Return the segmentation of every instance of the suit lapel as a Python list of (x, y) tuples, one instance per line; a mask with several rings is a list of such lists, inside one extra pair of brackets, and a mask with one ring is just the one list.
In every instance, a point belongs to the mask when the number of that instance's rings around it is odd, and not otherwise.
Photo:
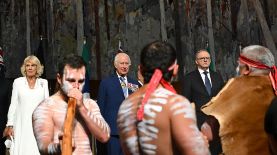
[(197, 69), (197, 75), (196, 73), (197, 81), (201, 81), (199, 83), (201, 86), (204, 91), (205, 89), (205, 92), (209, 93), (206, 91), (206, 88), (204, 82), (199, 71)]
[(215, 80), (215, 72), (211, 71), (210, 72), (211, 82), (212, 84), (211, 95), (213, 95), (216, 87), (215, 86), (217, 82)]

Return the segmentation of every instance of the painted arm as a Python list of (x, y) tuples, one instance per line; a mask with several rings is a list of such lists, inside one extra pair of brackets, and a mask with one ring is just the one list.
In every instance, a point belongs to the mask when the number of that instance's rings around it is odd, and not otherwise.
[(34, 133), (37, 143), (37, 145), (41, 154), (60, 154), (61, 152), (60, 147), (60, 143), (58, 142), (54, 142), (54, 123), (52, 117), (52, 110), (50, 109), (54, 108), (47, 105), (47, 104), (50, 100), (45, 99), (38, 107), (37, 107), (33, 113), (33, 117), (32, 115), (33, 121), (33, 127)]
[(119, 132), (120, 138), (122, 140), (120, 140), (122, 148), (124, 155), (139, 155), (139, 148), (137, 134), (137, 129), (136, 122), (137, 124), (136, 111), (137, 107), (134, 106), (133, 102), (130, 102), (128, 99), (124, 101), (123, 102), (120, 107), (117, 118), (117, 124)]
[(170, 108), (170, 117), (172, 128), (172, 134), (175, 141), (182, 154), (191, 155), (206, 155), (210, 154), (208, 147), (208, 142), (205, 138), (203, 134), (199, 131), (197, 127), (196, 122), (195, 112), (190, 103), (188, 100), (180, 97), (177, 98), (173, 97), (175, 98), (169, 101), (174, 101), (174, 103), (170, 103), (171, 107)]
[(110, 136), (110, 130), (109, 126), (101, 115), (100, 110), (97, 104), (93, 100), (89, 99), (85, 99), (84, 101), (84, 105), (78, 107), (77, 113), (84, 121), (89, 130), (94, 137), (101, 142), (106, 142), (109, 140)]

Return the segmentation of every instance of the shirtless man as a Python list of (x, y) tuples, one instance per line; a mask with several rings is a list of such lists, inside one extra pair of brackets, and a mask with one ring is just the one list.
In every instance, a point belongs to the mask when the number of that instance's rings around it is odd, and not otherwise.
[(40, 153), (43, 154), (61, 154), (61, 146), (59, 139), (63, 139), (62, 138), (63, 127), (67, 109), (67, 102), (69, 97), (77, 99), (76, 112), (72, 134), (73, 140), (73, 154), (92, 155), (91, 134), (98, 140), (102, 142), (106, 142), (109, 138), (110, 128), (101, 115), (98, 106), (95, 101), (88, 99), (84, 99), (82, 95), (82, 89), (84, 85), (85, 77), (85, 64), (83, 60), (80, 56), (74, 55), (70, 55), (60, 64), (59, 69), (57, 76), (57, 81), (60, 87), (57, 93), (56, 93), (49, 98), (44, 100), (35, 110), (33, 114), (33, 123), (34, 133), (36, 138)]
[(197, 127), (196, 122), (195, 112), (190, 103), (187, 99), (177, 94), (173, 87), (169, 83), (174, 75), (176, 75), (178, 71), (178, 66), (176, 63), (176, 53), (174, 48), (169, 44), (164, 42), (156, 41), (145, 46), (141, 53), (141, 71), (144, 78), (145, 85), (142, 87), (123, 102), (119, 110), (117, 122), (120, 133), (120, 137), (124, 153), (136, 155), (141, 154), (150, 154), (167, 155), (178, 154), (195, 155), (197, 154), (202, 155), (209, 154), (208, 144)]

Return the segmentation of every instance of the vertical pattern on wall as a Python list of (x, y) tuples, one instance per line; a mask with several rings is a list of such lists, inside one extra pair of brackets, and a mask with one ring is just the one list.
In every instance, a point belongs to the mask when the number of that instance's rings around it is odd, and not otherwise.
[(253, 3), (255, 10), (257, 14), (258, 19), (261, 26), (263, 32), (263, 36), (266, 44), (268, 48), (272, 51), (275, 57), (277, 56), (276, 46), (273, 40), (271, 33), (267, 24), (267, 22), (264, 15), (261, 4), (259, 1), (260, 0), (252, 0), (254, 1), (250, 1)]
[(83, 15), (83, 1), (81, 0), (77, 0), (76, 2), (76, 6), (77, 10), (76, 8), (77, 24), (76, 22), (77, 26), (77, 53), (78, 55), (82, 55), (82, 51), (83, 43), (85, 38), (84, 37), (84, 32)]
[(30, 25), (30, 4), (29, 0), (24, 1), (26, 2), (26, 18), (25, 16), (26, 22), (26, 42), (27, 50), (26, 48), (27, 54), (28, 55), (32, 54), (31, 53), (31, 48), (30, 37), (31, 33), (30, 35), (31, 31), (29, 30), (31, 30)]
[(94, 0), (94, 9), (95, 25), (95, 35), (96, 39), (95, 46), (96, 55), (97, 75), (97, 79), (101, 79), (101, 64), (100, 47), (100, 30), (99, 26), (100, 28), (99, 21), (99, 0)]
[[(179, 78), (179, 82), (180, 80), (182, 85), (183, 82), (184, 72), (184, 65), (182, 53), (183, 53), (184, 49), (182, 45), (182, 42), (181, 37), (183, 33), (182, 25), (184, 24), (184, 15), (185, 9), (183, 9), (184, 7), (184, 3), (180, 2), (177, 0), (173, 0), (174, 8), (174, 13), (175, 29), (176, 37), (175, 35), (176, 48), (177, 54), (177, 58), (179, 66), (179, 70), (178, 74)], [(188, 13), (185, 14), (185, 15), (186, 16)]]
[(211, 1), (212, 0), (207, 0), (207, 12), (208, 28), (208, 33), (209, 47), (212, 60), (211, 62), (212, 64), (210, 65), (214, 66), (214, 71), (216, 71), (215, 60), (215, 55), (214, 40), (213, 27), (212, 16)]
[(250, 29), (246, 28), (251, 26), (249, 26), (248, 18), (249, 20), (249, 16), (248, 5), (247, 0), (241, 0), (241, 10), (243, 11), (241, 11), (243, 19), (242, 20), (245, 25), (245, 31), (246, 29), (245, 35), (246, 33), (246, 39), (243, 39), (247, 41), (246, 43), (250, 42)]
[(57, 67), (57, 59), (56, 52), (53, 52), (56, 50), (54, 42), (54, 7), (53, 0), (45, 0), (45, 10), (46, 18), (45, 16), (46, 26), (45, 24), (46, 28), (45, 36), (47, 43), (47, 50), (45, 54), (45, 61), (47, 65), (45, 67), (46, 73), (46, 77), (49, 79), (55, 79), (56, 75)]
[(167, 40), (167, 35), (165, 21), (165, 7), (164, 0), (159, 0), (160, 12), (160, 18), (161, 36), (162, 40), (165, 40), (163, 41)]
[(5, 7), (0, 9), (2, 10), (6, 10), (8, 12), (3, 13), (2, 36), (0, 36), (2, 39), (2, 47), (5, 52), (5, 64), (7, 68), (6, 77), (9, 78), (13, 78), (21, 76), (20, 69), (19, 69), (23, 61), (23, 60), (26, 56), (26, 14), (25, 12), (26, 8), (25, 1), (13, 0), (3, 0), (4, 6)]
[(108, 2), (107, 1), (109, 0), (104, 0), (105, 10), (105, 23), (106, 27), (107, 39), (110, 40), (110, 35), (109, 20), (109, 11)]

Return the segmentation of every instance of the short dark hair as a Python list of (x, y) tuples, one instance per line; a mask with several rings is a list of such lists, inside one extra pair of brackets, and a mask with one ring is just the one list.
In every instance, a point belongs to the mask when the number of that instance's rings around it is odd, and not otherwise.
[(82, 66), (86, 66), (86, 64), (82, 57), (76, 54), (70, 54), (66, 56), (65, 56), (63, 60), (59, 63), (58, 72), (61, 75), (59, 76), (63, 76), (64, 71), (64, 67), (67, 65), (71, 67), (71, 68), (78, 69), (84, 67)]
[(173, 74), (173, 70), (169, 71), (168, 68), (175, 62), (176, 58), (176, 52), (173, 46), (170, 44), (166, 42), (160, 41), (155, 41), (148, 44), (142, 49), (141, 54), (140, 61), (142, 69), (142, 75), (144, 78), (144, 82), (147, 83), (149, 82), (156, 68), (161, 70), (163, 74), (163, 78), (167, 81), (169, 81)]

